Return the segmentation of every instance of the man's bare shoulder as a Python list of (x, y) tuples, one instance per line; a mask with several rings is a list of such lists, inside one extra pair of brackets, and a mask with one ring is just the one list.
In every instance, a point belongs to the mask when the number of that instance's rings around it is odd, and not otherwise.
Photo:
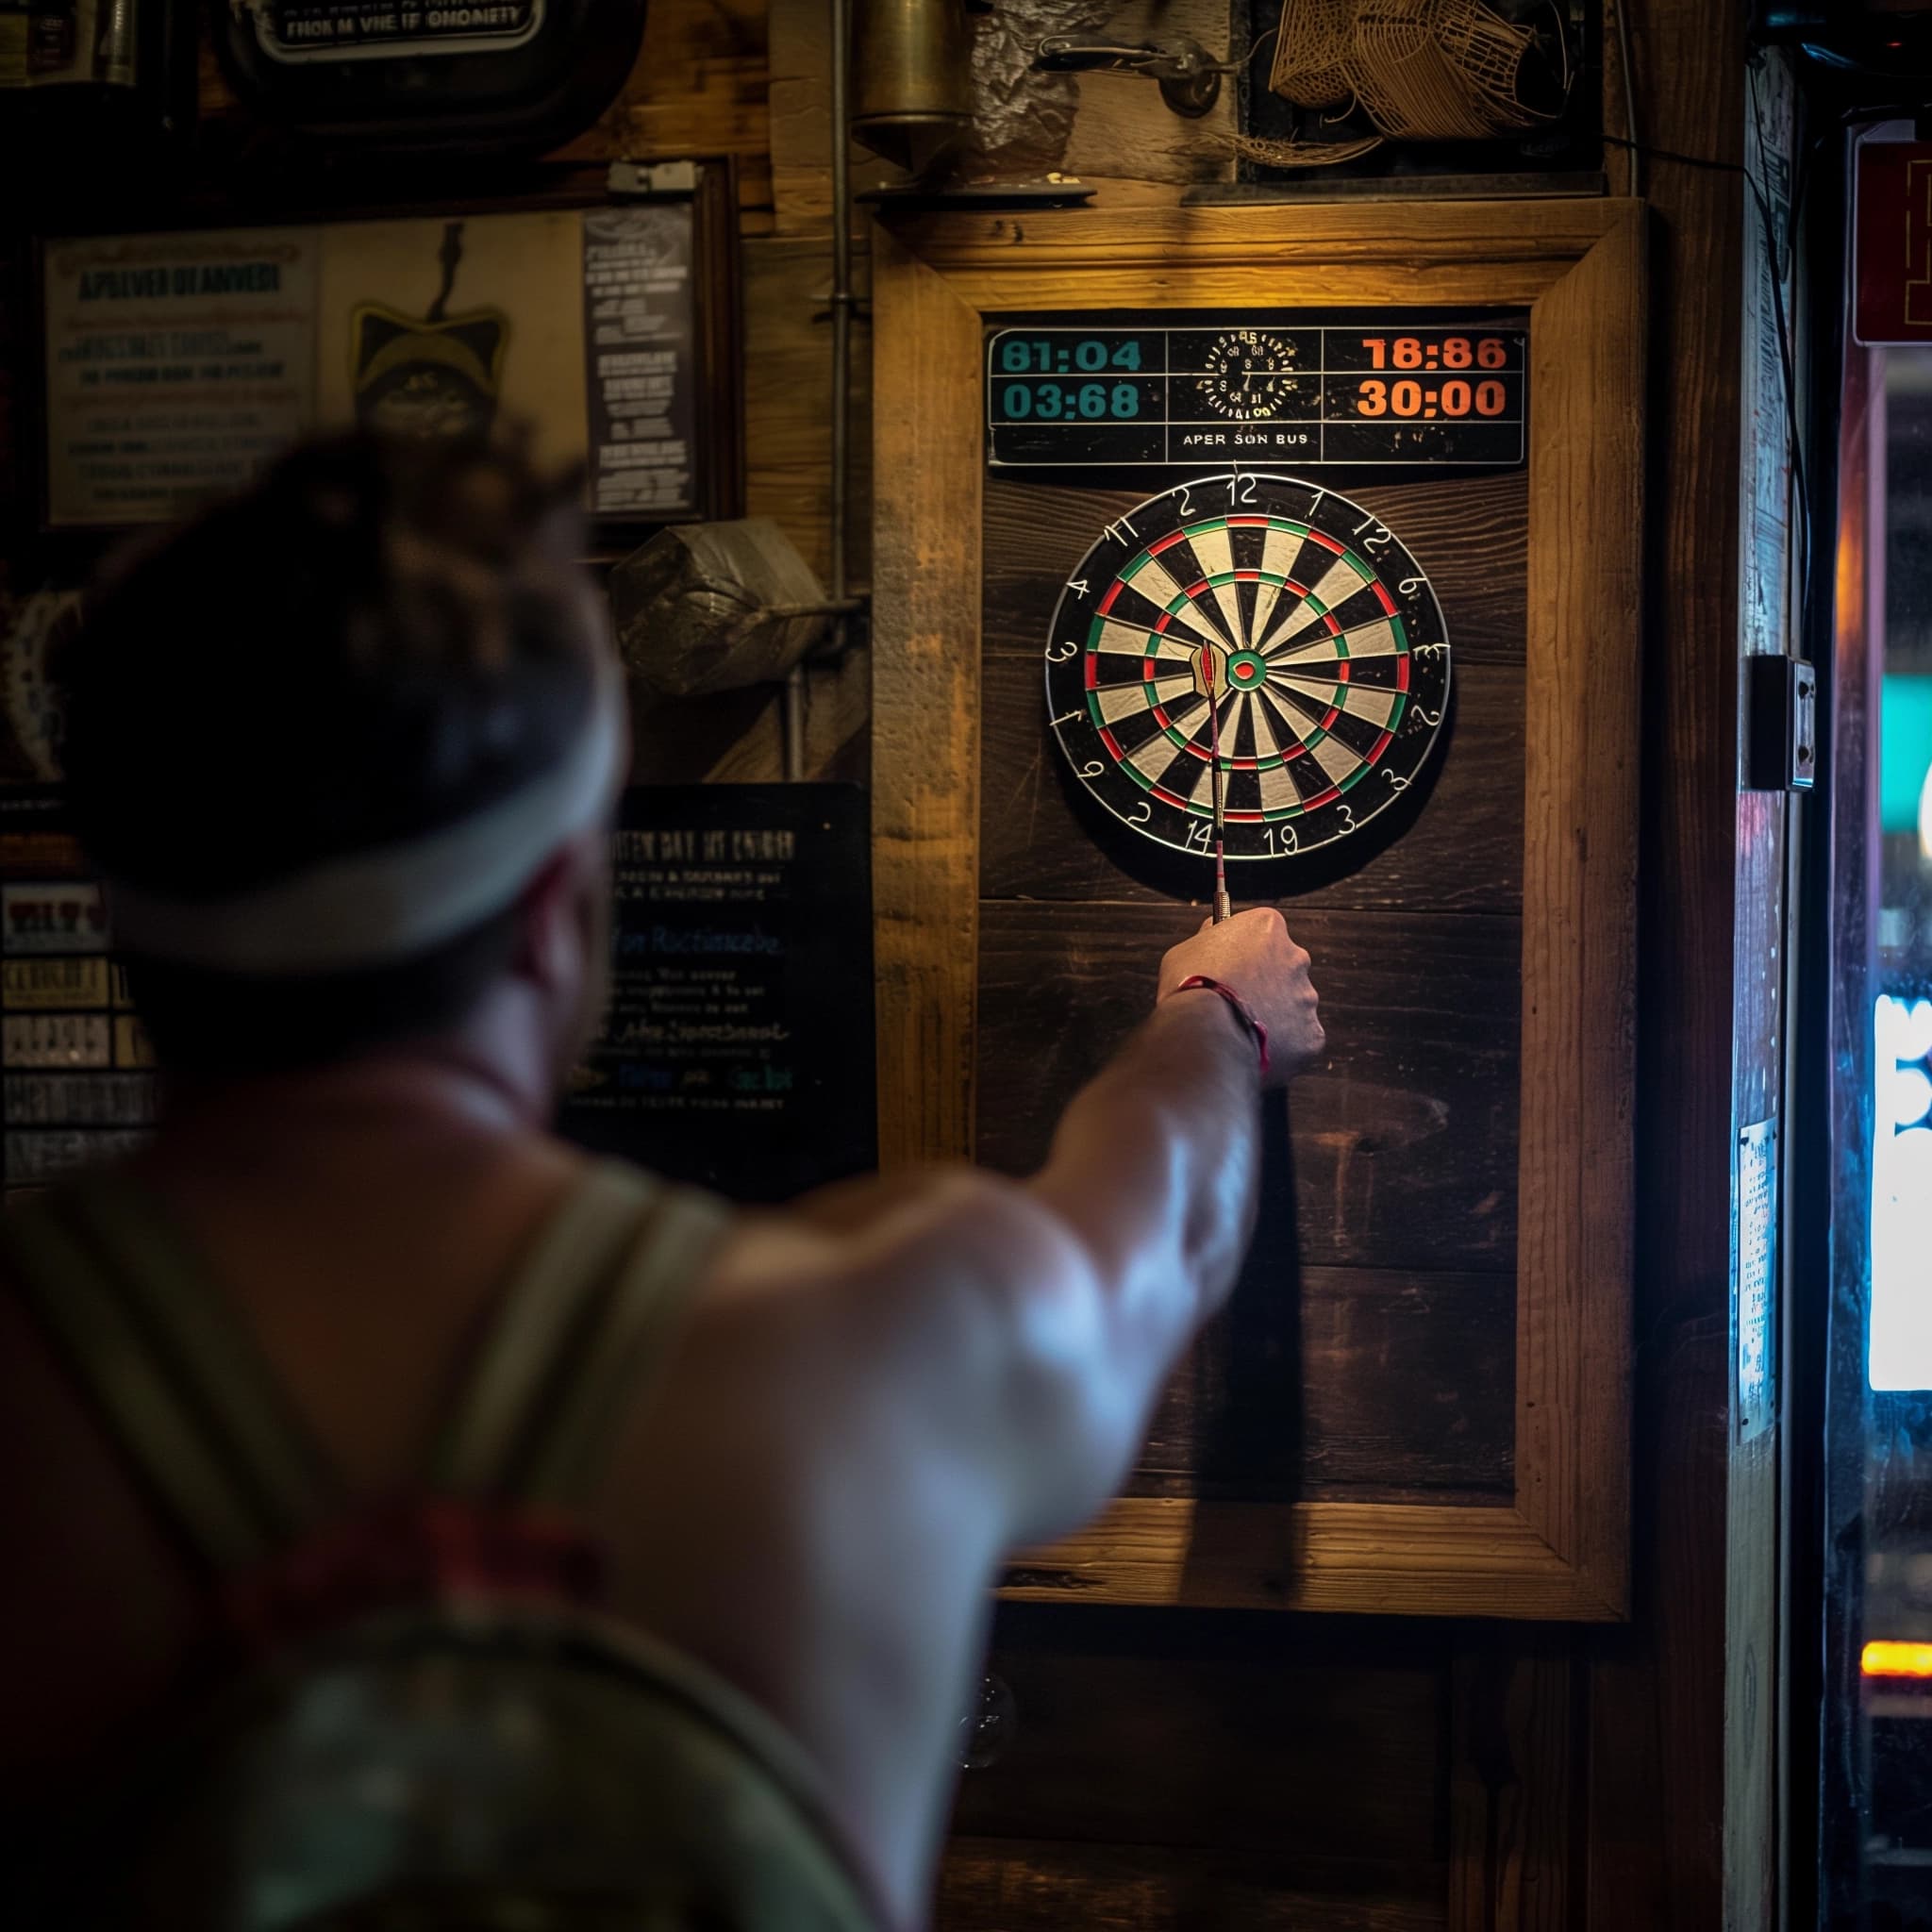
[(754, 1404), (799, 1427), (814, 1457), (834, 1451), (824, 1417), (842, 1413), (854, 1444), (868, 1436), (859, 1420), (870, 1414), (901, 1444), (972, 1460), (991, 1476), (1002, 1461), (1001, 1441), (1016, 1441), (1042, 1412), (1068, 1415), (1086, 1407), (1085, 1388), (1106, 1365), (1096, 1264), (1066, 1223), (1024, 1184), (966, 1167), (950, 1167), (841, 1185), (779, 1212), (746, 1215), (724, 1246), (699, 1294), (682, 1354), (682, 1398), (707, 1393), (739, 1414)]
[(1031, 1278), (1082, 1269), (1086, 1262), (1068, 1225), (1023, 1184), (961, 1164), (857, 1178), (807, 1194), (781, 1209), (744, 1214), (716, 1258), (709, 1289), (719, 1296), (785, 1293), (836, 1299), (845, 1293), (874, 1297), (894, 1288), (934, 1291), (943, 1285), (1018, 1287)]

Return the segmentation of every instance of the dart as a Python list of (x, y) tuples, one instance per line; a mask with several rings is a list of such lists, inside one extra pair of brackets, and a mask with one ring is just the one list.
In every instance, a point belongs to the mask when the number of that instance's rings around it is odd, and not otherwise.
[(1210, 749), (1209, 753), (1215, 870), (1213, 922), (1219, 924), (1230, 917), (1231, 909), (1225, 876), (1224, 791), (1219, 724), (1220, 701), (1216, 653), (1212, 645), (1203, 647), (1198, 662), (1199, 682), (1208, 705)]

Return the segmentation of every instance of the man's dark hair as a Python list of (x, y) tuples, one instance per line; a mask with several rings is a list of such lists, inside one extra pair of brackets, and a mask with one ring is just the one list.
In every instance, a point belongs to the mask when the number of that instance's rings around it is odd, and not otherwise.
[[(104, 874), (153, 893), (214, 900), (267, 884), (310, 865), (433, 831), (486, 808), (566, 755), (596, 701), (575, 564), (574, 479), (546, 479), (515, 449), (391, 442), (359, 434), (308, 445), (278, 462), (248, 493), (223, 504), (107, 574), (67, 659), (66, 769), (82, 840)], [(314, 977), (252, 977), (137, 958), (128, 962), (136, 999), (165, 1063), (206, 1070), (258, 1071), (315, 1064), (455, 1022), (508, 964), (518, 925), (513, 906), (415, 958)]]

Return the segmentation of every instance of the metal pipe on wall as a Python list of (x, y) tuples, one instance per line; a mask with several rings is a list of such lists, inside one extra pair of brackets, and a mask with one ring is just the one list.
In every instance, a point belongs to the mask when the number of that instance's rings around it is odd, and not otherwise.
[[(833, 45), (831, 81), (832, 289), (831, 292), (832, 360), (831, 477), (828, 508), (829, 539), (829, 600), (836, 605), (846, 600), (849, 497), (849, 429), (853, 307), (851, 232), (852, 208), (849, 164), (849, 92), (851, 47), (850, 0), (830, 0)], [(835, 619), (830, 648), (841, 652), (847, 640), (848, 621), (842, 614)]]
[(949, 158), (970, 126), (972, 103), (971, 39), (962, 0), (857, 0), (857, 96), (849, 125), (849, 137), (921, 177), (932, 175)]
[[(847, 593), (847, 548), (849, 508), (849, 426), (851, 375), (851, 325), (853, 307), (849, 158), (850, 0), (829, 0), (832, 242), (830, 455), (828, 500), (829, 604), (836, 612), (826, 651), (836, 661), (848, 642), (849, 614), (854, 606)], [(787, 781), (798, 781), (805, 775), (808, 667), (803, 660), (790, 671), (783, 690), (784, 773)]]

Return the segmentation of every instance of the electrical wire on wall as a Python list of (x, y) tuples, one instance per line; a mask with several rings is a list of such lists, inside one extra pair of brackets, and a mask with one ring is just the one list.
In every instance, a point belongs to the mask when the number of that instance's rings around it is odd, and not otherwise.
[(1624, 117), (1627, 140), (1618, 143), (1628, 150), (1630, 172), (1628, 191), (1632, 198), (1642, 195), (1642, 158), (1644, 153), (1638, 107), (1628, 21), (1629, 0), (1613, 0), (1620, 61)]
[[(1605, 134), (1605, 144), (1624, 150), (1631, 156), (1631, 192), (1641, 192), (1641, 163), (1646, 158), (1741, 177), (1755, 203), (1770, 278), (1774, 330), (1777, 341), (1781, 398), (1790, 449), (1798, 536), (1798, 609), (1808, 609), (1811, 570), (1810, 501), (1799, 413), (1793, 345), (1784, 291), (1795, 251), (1797, 227), (1807, 171), (1802, 155), (1785, 221), (1787, 240), (1781, 250), (1776, 210), (1761, 180), (1744, 163), (1689, 154), (1641, 142), (1637, 133), (1641, 125), (1629, 52), (1626, 0), (1615, 0), (1624, 94), (1624, 121), (1631, 133), (1626, 139)], [(1757, 71), (1747, 70), (1747, 87), (1759, 156), (1765, 153), (1765, 137)]]
[[(1786, 248), (1781, 258), (1775, 209), (1762, 183), (1748, 167), (1740, 171), (1755, 200), (1769, 272), (1787, 430), (1790, 441), (1798, 528), (1798, 609), (1808, 610), (1811, 565), (1810, 499), (1804, 457), (1791, 333), (1785, 302), (1786, 280), (1795, 253), (1798, 210), (1796, 186), (1785, 214), (1789, 228)], [(1757, 68), (1747, 68), (1747, 85), (1760, 166), (1767, 152)]]

